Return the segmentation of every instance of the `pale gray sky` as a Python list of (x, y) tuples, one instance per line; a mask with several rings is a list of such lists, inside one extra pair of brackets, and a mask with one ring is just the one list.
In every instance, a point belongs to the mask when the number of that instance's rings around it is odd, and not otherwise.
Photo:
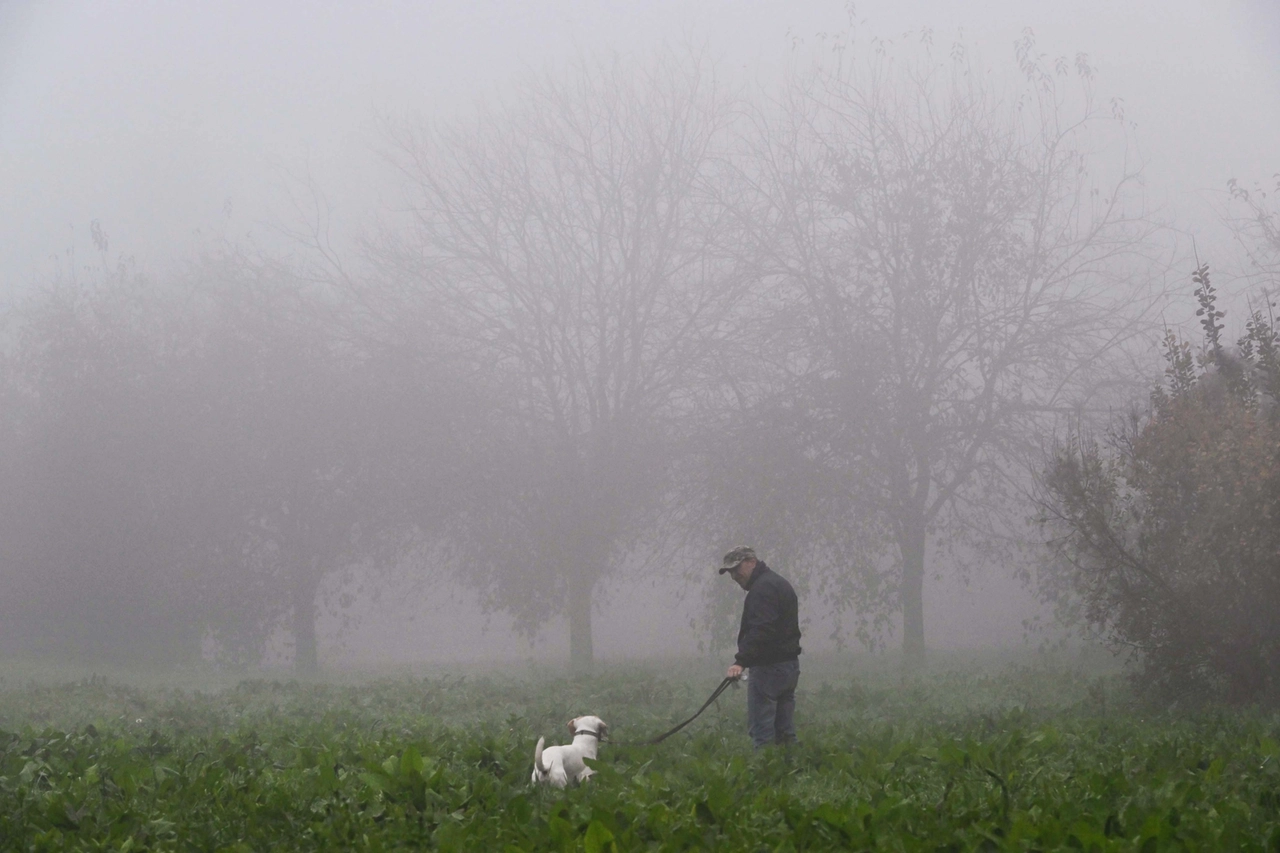
[[(112, 239), (111, 253), (128, 252), (155, 269), (213, 235), (240, 237), (283, 213), (277, 169), (306, 161), (339, 210), (338, 224), (361, 222), (389, 191), (379, 190), (370, 149), (378, 142), (370, 119), (376, 112), (442, 114), (500, 87), (528, 65), (543, 67), (581, 47), (641, 51), (660, 41), (703, 41), (731, 67), (770, 79), (782, 68), (793, 35), (815, 45), (817, 34), (847, 28), (849, 17), (843, 0), (581, 0), (373, 2), (266, 0), (187, 3), (147, 1), (0, 0), (0, 291), (49, 271), (51, 258), (75, 243), (83, 261), (89, 254), (88, 222), (98, 218)], [(1010, 68), (1013, 42), (1028, 25), (1048, 54), (1089, 53), (1099, 69), (1098, 89), (1123, 97), (1143, 156), (1151, 197), (1167, 202), (1189, 229), (1213, 229), (1209, 202), (1232, 175), (1250, 182), (1280, 172), (1280, 2), (1272, 0), (860, 0), (855, 16), (885, 38), (928, 24), (941, 42), (961, 31), (989, 66)]]

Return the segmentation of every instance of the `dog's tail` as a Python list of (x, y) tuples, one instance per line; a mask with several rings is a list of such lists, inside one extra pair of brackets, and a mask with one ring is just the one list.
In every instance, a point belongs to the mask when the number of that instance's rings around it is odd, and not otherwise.
[(535, 748), (535, 769), (544, 776), (549, 773), (550, 768), (544, 766), (542, 762), (545, 738), (540, 736)]

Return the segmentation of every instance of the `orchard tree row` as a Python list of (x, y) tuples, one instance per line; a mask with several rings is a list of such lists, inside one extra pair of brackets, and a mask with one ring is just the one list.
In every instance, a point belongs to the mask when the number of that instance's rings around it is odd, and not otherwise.
[(522, 79), (508, 97), (451, 122), (388, 124), (386, 138), (405, 203), (365, 230), (355, 249), (334, 249), (320, 204), (287, 259), (230, 247), (162, 278), (108, 270), (106, 236), (95, 231), (104, 262), (100, 275), (52, 282), (7, 318), (0, 445), (0, 637), (9, 649), (87, 657), (255, 660), (273, 629), (289, 628), (300, 671), (317, 668), (316, 619), (333, 576), (406, 564), (465, 584), (531, 634), (553, 617), (568, 617), (570, 660), (591, 663), (593, 603), (603, 580), (630, 564), (713, 560), (721, 548), (746, 540), (783, 558), (817, 604), (852, 616), (859, 638), (874, 644), (894, 635), (915, 664), (925, 656), (924, 577), (938, 561), (1007, 556), (1031, 507), (1029, 486), (1047, 438), (1133, 397), (1156, 322), (1158, 240), (1124, 156), (1122, 119), (1094, 104), (1088, 61), (1050, 62), (1025, 39), (1006, 87), (955, 48), (947, 58), (869, 48), (862, 59), (818, 62), (769, 92), (731, 85), (697, 52), (661, 51), (641, 61), (585, 58), (570, 68)]

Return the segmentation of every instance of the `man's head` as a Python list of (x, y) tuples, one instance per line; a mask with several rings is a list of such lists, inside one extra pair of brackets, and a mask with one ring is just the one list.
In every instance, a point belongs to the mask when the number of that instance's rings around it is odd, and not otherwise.
[(720, 575), (728, 572), (741, 587), (746, 588), (757, 564), (757, 560), (754, 550), (749, 547), (738, 547), (725, 554), (719, 571)]

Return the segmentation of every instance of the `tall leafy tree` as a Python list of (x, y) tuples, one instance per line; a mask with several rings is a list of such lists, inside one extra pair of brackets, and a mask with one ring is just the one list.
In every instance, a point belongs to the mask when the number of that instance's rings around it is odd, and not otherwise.
[(97, 286), (59, 281), (9, 316), (12, 332), (6, 379), (8, 437), (4, 486), (10, 509), (4, 520), (5, 627), (10, 647), (93, 660), (190, 660), (200, 654), (200, 620), (191, 618), (196, 609), (199, 548), (190, 537), (192, 468), (184, 463), (190, 446), (185, 415), (186, 391), (175, 365), (190, 354), (188, 319), (172, 309), (178, 303), (144, 280), (119, 276)]
[(313, 672), (319, 665), (316, 630), (325, 580), (355, 565), (388, 562), (421, 539), (417, 533), (448, 489), (434, 465), (446, 457), (448, 444), (438, 427), (449, 400), (420, 372), (406, 382), (400, 363), (357, 347), (334, 320), (334, 299), (287, 267), (231, 255), (198, 263), (164, 283), (124, 275), (84, 286), (66, 282), (42, 292), (11, 317), (13, 335), (5, 363), (5, 447), (2, 484), (6, 507), (2, 554), (6, 629), (17, 646), (87, 659), (183, 661), (198, 658), (212, 639), (221, 656), (236, 662), (254, 661), (281, 620), (289, 620), (298, 671)]
[(292, 267), (231, 255), (202, 269), (206, 332), (194, 384), (210, 416), (193, 429), (205, 446), (210, 500), (218, 505), (236, 556), (257, 563), (276, 616), (289, 618), (297, 670), (310, 674), (319, 668), (316, 628), (324, 582), (354, 566), (392, 563), (416, 542), (415, 532), (435, 518), (447, 489), (440, 466), (450, 449), (438, 426), (450, 402), (422, 371), (406, 381), (400, 363), (362, 347), (334, 317), (339, 308), (332, 293), (300, 277)]

